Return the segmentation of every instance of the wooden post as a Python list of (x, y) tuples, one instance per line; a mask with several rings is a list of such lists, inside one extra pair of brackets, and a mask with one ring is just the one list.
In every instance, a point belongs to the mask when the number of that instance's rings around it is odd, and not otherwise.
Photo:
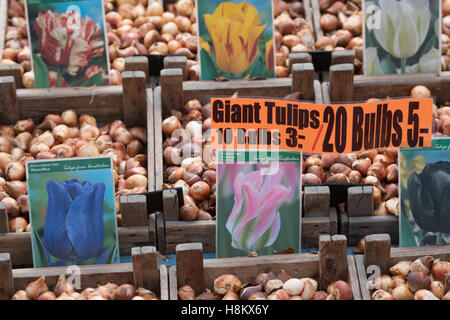
[(172, 109), (181, 111), (184, 104), (183, 87), (183, 74), (181, 69), (165, 69), (161, 71), (161, 76), (160, 80), (161, 86), (161, 106), (164, 114), (164, 110), (170, 110)]
[(156, 227), (157, 243), (157, 247), (160, 253), (166, 254), (166, 242), (165, 225), (164, 216), (162, 212), (156, 212), (155, 216), (156, 220)]
[[(155, 148), (155, 133), (154, 118), (154, 114), (153, 107), (154, 109), (153, 96), (153, 91), (150, 87), (147, 90), (147, 124), (146, 128), (147, 132), (147, 155), (156, 155)], [(154, 156), (148, 156), (147, 159), (148, 184), (148, 192), (155, 191), (156, 187), (155, 182), (155, 161)]]
[(183, 80), (186, 81), (188, 80), (187, 65), (187, 58), (184, 56), (166, 56), (163, 61), (164, 65), (164, 69), (181, 69), (183, 74)]
[(164, 217), (166, 221), (179, 221), (179, 204), (178, 200), (177, 191), (173, 189), (168, 189), (170, 190), (164, 190), (163, 193), (163, 207)]
[(311, 63), (312, 63), (312, 57), (309, 53), (305, 52), (292, 52), (294, 53), (290, 53), (288, 59), (289, 64), (288, 66), (289, 74), (292, 70), (292, 68), (294, 64)]
[(132, 264), (134, 284), (136, 288), (140, 288), (139, 287), (151, 290), (151, 289), (160, 287), (160, 279), (158, 265), (158, 252), (154, 246), (149, 246), (147, 247), (136, 247), (132, 248)]
[(125, 58), (125, 67), (124, 71), (140, 71), (144, 72), (145, 76), (145, 82), (147, 83), (149, 79), (149, 65), (147, 57), (143, 56), (133, 56)]
[(131, 195), (127, 196), (121, 196), (120, 199), (122, 218), (122, 223), (123, 227), (140, 226), (146, 226), (148, 223), (148, 216), (146, 198), (144, 195)]
[(349, 219), (347, 213), (340, 213), (339, 216), (339, 233), (344, 235), (348, 235), (349, 233)]
[(373, 186), (366, 186), (362, 187), (357, 185), (356, 187), (352, 187), (348, 188), (348, 195), (347, 199), (348, 215), (349, 217), (364, 216), (373, 216)]
[(353, 99), (353, 86), (354, 68), (353, 64), (342, 64), (338, 65), (334, 65), (330, 67), (330, 96), (331, 102), (351, 102)]
[(330, 209), (330, 190), (328, 186), (305, 186), (304, 193), (304, 217), (328, 217)]
[(301, 96), (303, 100), (307, 100), (312, 101), (314, 100), (314, 77), (315, 73), (314, 71), (314, 67), (312, 63), (303, 63), (301, 64), (294, 64), (292, 67), (292, 92), (301, 92)]
[(12, 270), (12, 266), (9, 253), (0, 253), (0, 300), (9, 300), (13, 297), (14, 293), (14, 286)]
[(335, 207), (331, 207), (329, 210), (330, 228), (329, 234), (332, 235), (338, 234), (338, 220), (337, 211)]
[(165, 264), (161, 264), (159, 268), (160, 272), (159, 271), (160, 279), (160, 300), (165, 301), (165, 300), (169, 300), (169, 283), (167, 266)]
[(354, 64), (355, 56), (355, 51), (353, 50), (337, 50), (339, 51), (334, 51), (332, 52), (332, 56), (331, 65), (346, 64)]
[(364, 263), (366, 267), (372, 265), (379, 266), (382, 275), (384, 274), (388, 274), (389, 270), (391, 246), (391, 240), (389, 234), (376, 234), (372, 235), (366, 236), (365, 244), (364, 257)]
[(9, 231), (9, 225), (8, 216), (5, 203), (1, 202), (0, 203), (0, 233), (8, 233)]
[(196, 295), (197, 295), (203, 292), (205, 288), (204, 278), (203, 261), (203, 249), (201, 243), (191, 243), (187, 244), (180, 244), (176, 246), (176, 258), (177, 280), (177, 284), (178, 288), (187, 285), (191, 286), (195, 291)]
[(169, 275), (169, 294), (170, 300), (178, 300), (178, 296), (177, 279), (177, 273), (176, 266), (171, 266), (168, 271)]
[(19, 64), (15, 63), (16, 64), (0, 64), (0, 77), (10, 76), (14, 76), (16, 88), (23, 88), (22, 81), (22, 76), (21, 69)]
[(330, 284), (338, 280), (348, 281), (347, 242), (346, 236), (340, 235), (331, 236), (327, 235), (321, 235), (319, 241), (319, 246), (320, 264), (319, 268), (320, 284), (321, 290), (326, 290)]
[(144, 126), (146, 125), (147, 98), (146, 95), (146, 77), (144, 72), (140, 71), (125, 71), (122, 73), (123, 87), (123, 94), (122, 98), (123, 106), (123, 113), (124, 121), (129, 127), (137, 125)]
[(16, 87), (14, 77), (10, 76), (0, 77), (0, 118), (3, 124), (12, 124), (16, 123), (19, 119), (19, 113), (17, 101), (16, 91)]
[(317, 40), (324, 36), (324, 33), (321, 27), (320, 26), (320, 19), (321, 15), (320, 11), (319, 0), (311, 0), (311, 4), (313, 15), (313, 19), (314, 27), (316, 35)]

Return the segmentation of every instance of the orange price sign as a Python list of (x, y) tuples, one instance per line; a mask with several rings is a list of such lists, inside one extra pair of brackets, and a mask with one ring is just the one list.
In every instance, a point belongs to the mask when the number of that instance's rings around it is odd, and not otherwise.
[(263, 148), (290, 151), (301, 151), (311, 153), (354, 153), (380, 149), (406, 147), (432, 147), (432, 119), (433, 99), (406, 99), (382, 100), (375, 102), (327, 105), (285, 100), (245, 98), (211, 98), (211, 140), (215, 149), (242, 149), (251, 150)]

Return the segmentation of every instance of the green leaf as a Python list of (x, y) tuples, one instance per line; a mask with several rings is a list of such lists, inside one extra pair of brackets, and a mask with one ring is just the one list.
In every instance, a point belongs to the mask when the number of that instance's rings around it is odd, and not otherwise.
[(208, 53), (205, 49), (201, 49), (200, 55), (201, 67), (201, 80), (212, 80), (218, 77), (218, 75), (215, 68), (215, 64)]
[(423, 49), (421, 56), (422, 54), (422, 56), (426, 54), (432, 50), (430, 49), (433, 49), (438, 42), (437, 42), (438, 40), (436, 36), (437, 35), (433, 35), (429, 41), (428, 41)]
[(105, 80), (101, 72), (98, 72), (87, 81), (80, 85), (83, 87), (88, 87), (96, 85), (103, 85), (105, 82)]
[(39, 57), (33, 54), (33, 60), (35, 76), (35, 88), (48, 88), (50, 87), (48, 75), (48, 70), (47, 66), (43, 60)]
[(413, 247), (417, 246), (417, 244), (415, 240), (414, 233), (408, 221), (408, 219), (406, 215), (402, 212), (401, 214), (400, 221), (400, 246), (405, 247)]
[(387, 56), (381, 60), (380, 64), (384, 74), (397, 74), (397, 71), (395, 66), (390, 57)]
[(36, 268), (45, 267), (49, 267), (47, 256), (43, 245), (40, 239), (39, 235), (35, 229), (32, 229), (32, 233), (33, 259), (34, 267)]

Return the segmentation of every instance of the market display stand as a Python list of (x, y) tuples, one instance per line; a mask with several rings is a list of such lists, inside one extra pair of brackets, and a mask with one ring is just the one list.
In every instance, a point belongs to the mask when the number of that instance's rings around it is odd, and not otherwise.
[[(410, 96), (411, 89), (418, 85), (423, 85), (427, 87), (435, 97), (437, 104), (450, 100), (450, 72), (443, 72), (436, 74), (402, 75), (376, 76), (372, 77), (360, 76), (355, 76), (354, 71), (353, 64), (345, 63), (330, 66), (329, 81), (322, 82), (322, 88), (323, 100), (325, 104), (333, 103), (359, 101), (365, 101), (371, 98), (375, 98), (384, 99), (390, 97), (406, 97)], [(346, 212), (339, 214), (339, 233), (344, 234), (348, 236), (349, 245), (356, 245), (366, 234), (388, 233), (392, 240), (393, 244), (398, 244), (399, 240), (398, 221), (398, 217), (392, 216), (375, 216), (359, 210), (354, 213)]]
[(366, 268), (372, 265), (380, 267), (381, 275), (389, 274), (389, 268), (401, 261), (413, 261), (418, 258), (429, 255), (434, 257), (436, 259), (443, 259), (447, 261), (450, 259), (450, 245), (444, 246), (413, 247), (397, 248), (391, 248), (390, 236), (387, 234), (380, 234), (376, 235), (371, 235), (366, 237), (365, 248), (364, 255), (355, 255), (355, 259), (361, 291), (362, 300), (371, 300), (371, 295), (369, 289)]
[[(36, 121), (42, 121), (47, 114), (61, 114), (64, 110), (72, 109), (79, 115), (85, 113), (95, 117), (100, 124), (121, 120), (128, 126), (142, 126), (147, 129), (148, 173), (148, 191), (155, 191), (153, 154), (154, 154), (153, 111), (153, 91), (145, 86), (146, 80), (144, 71), (125, 71), (123, 75), (123, 86), (113, 86), (82, 88), (22, 89), (17, 89), (13, 76), (0, 77), (0, 124), (12, 125), (19, 119), (32, 119)], [(123, 216), (123, 227), (118, 229), (121, 253), (127, 255), (133, 246), (156, 245), (156, 224), (150, 225), (142, 225), (134, 223), (134, 217), (139, 216), (147, 219), (147, 206), (145, 196), (133, 195), (120, 197), (121, 212)], [(14, 266), (32, 266), (31, 239), (31, 234), (26, 232), (22, 233), (8, 233), (8, 220), (4, 204), (0, 203), (0, 252), (10, 252)]]
[[(104, 285), (108, 283), (114, 283), (119, 285), (127, 283), (132, 284), (137, 288), (141, 287), (155, 292), (161, 300), (168, 300), (168, 275), (166, 265), (162, 264), (158, 268), (158, 259), (159, 255), (155, 247), (135, 247), (131, 249), (132, 263), (101, 265), (93, 265), (79, 266), (81, 274), (80, 282), (81, 288), (79, 292), (90, 287), (95, 288), (99, 285)], [(45, 282), (51, 290), (56, 284), (59, 276), (63, 274), (67, 276), (71, 276), (66, 267), (35, 268), (25, 269), (12, 269), (12, 263), (9, 253), (0, 253), (0, 300), (6, 300), (11, 299), (15, 292), (26, 288), (29, 283), (36, 280), (41, 276), (45, 276)]]
[(347, 244), (346, 237), (341, 235), (321, 235), (320, 240), (320, 254), (297, 254), (264, 256), (254, 257), (213, 259), (203, 260), (203, 249), (200, 243), (179, 244), (176, 248), (176, 266), (169, 266), (169, 288), (170, 300), (178, 300), (177, 290), (187, 284), (194, 289), (197, 295), (207, 288), (213, 288), (214, 279), (224, 274), (232, 274), (238, 277), (242, 283), (253, 282), (257, 274), (272, 272), (277, 276), (283, 269), (290, 277), (301, 278), (308, 277), (317, 280), (319, 284), (318, 290), (327, 290), (328, 285), (338, 280), (347, 281), (352, 289), (354, 300), (361, 300), (359, 285), (353, 256), (347, 255)]
[[(241, 80), (221, 82), (211, 81), (191, 81), (183, 82), (183, 71), (179, 69), (168, 69), (162, 70), (160, 79), (161, 85), (154, 89), (155, 151), (155, 185), (158, 190), (163, 184), (163, 150), (162, 146), (163, 140), (161, 125), (163, 119), (170, 115), (170, 110), (181, 110), (185, 103), (192, 99), (197, 99), (203, 104), (207, 104), (212, 96), (231, 96), (237, 91), (241, 97), (283, 97), (293, 92), (303, 92), (301, 99), (321, 103), (322, 99), (319, 81), (314, 80), (314, 69), (311, 63), (301, 63), (292, 65), (293, 74), (292, 78), (271, 79), (254, 81)], [(168, 253), (174, 253), (176, 245), (187, 242), (201, 242), (206, 253), (215, 252), (216, 221), (178, 221), (178, 206), (169, 204), (170, 200), (176, 205), (177, 199), (173, 198), (166, 201), (167, 207), (164, 211), (165, 223), (165, 248)], [(317, 247), (319, 234), (337, 234), (337, 228), (334, 223), (330, 223), (330, 216), (326, 215), (321, 218), (305, 216), (302, 220), (302, 247)]]

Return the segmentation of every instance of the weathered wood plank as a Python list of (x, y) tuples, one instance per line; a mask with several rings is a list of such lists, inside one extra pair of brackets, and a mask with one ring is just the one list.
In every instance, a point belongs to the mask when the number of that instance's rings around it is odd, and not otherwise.
[(143, 56), (133, 56), (125, 58), (125, 71), (140, 71), (144, 72), (145, 76), (145, 83), (148, 83), (149, 77), (149, 65), (147, 57)]
[(178, 300), (178, 296), (177, 277), (177, 273), (176, 266), (170, 266), (168, 271), (169, 275), (169, 296), (170, 300)]
[(147, 102), (146, 77), (144, 71), (125, 71), (122, 73), (123, 87), (122, 101), (123, 105), (123, 117), (124, 121), (127, 126), (133, 126), (137, 125), (144, 126), (147, 119), (146, 115), (147, 109)]
[(5, 203), (1, 202), (0, 203), (0, 233), (8, 233), (9, 231), (9, 225), (8, 216)]
[(171, 190), (164, 190), (163, 193), (163, 209), (164, 217), (166, 221), (179, 221), (179, 204), (178, 200), (177, 191), (173, 189), (169, 189)]
[(131, 195), (127, 196), (121, 196), (120, 200), (122, 219), (122, 224), (124, 227), (139, 226), (144, 226), (148, 224), (148, 220), (147, 203), (145, 195)]
[(13, 279), (12, 274), (12, 267), (9, 253), (0, 253), (0, 300), (7, 300), (11, 299), (14, 294), (14, 284), (12, 280)]
[(154, 157), (155, 179), (155, 189), (158, 190), (162, 189), (163, 181), (163, 146), (162, 148), (163, 140), (163, 136), (161, 124), (162, 124), (162, 119), (161, 96), (161, 87), (156, 87), (154, 91), (154, 138), (155, 144)]
[(160, 80), (161, 86), (161, 103), (163, 114), (170, 114), (170, 110), (176, 110), (181, 111), (184, 104), (183, 89), (183, 74), (181, 69), (165, 69), (161, 71), (161, 76)]
[(30, 89), (17, 89), (17, 96), (19, 111), (19, 119), (25, 119), (30, 118), (36, 121), (42, 121), (47, 114), (59, 114), (68, 109), (72, 109), (80, 115), (86, 113), (95, 117), (99, 123), (104, 123), (111, 122), (118, 119), (123, 119), (122, 96), (122, 86), (103, 86), (99, 87), (81, 88), (82, 87), (73, 88)]
[(187, 58), (184, 56), (166, 56), (168, 57), (164, 57), (163, 64), (164, 62), (164, 69), (181, 69), (183, 74), (183, 81), (187, 81), (188, 79), (187, 66)]
[(216, 248), (215, 234), (216, 222), (214, 221), (166, 221), (166, 247), (167, 253), (174, 253), (177, 245), (184, 243), (195, 243), (197, 242), (202, 243), (204, 252), (211, 253), (215, 252)]
[(338, 280), (342, 280), (347, 281), (348, 279), (347, 244), (347, 240), (345, 236), (341, 235), (336, 235), (332, 236), (324, 235), (320, 237), (319, 244), (320, 266), (320, 288), (325, 291), (328, 285)]
[[(28, 267), (33, 265), (32, 257), (31, 238), (31, 233), (27, 232), (21, 233), (0, 233), (0, 252), (6, 252), (10, 253), (13, 266), (24, 266)], [(121, 255), (129, 255), (131, 248), (136, 246), (155, 245), (156, 241), (152, 239), (156, 236), (155, 232), (149, 232), (148, 227), (144, 226), (134, 227), (118, 228), (119, 246)]]
[(153, 91), (150, 87), (147, 91), (147, 124), (146, 128), (147, 132), (147, 162), (148, 184), (148, 191), (156, 191), (155, 176), (155, 128), (154, 123), (153, 100)]
[[(11, 76), (13, 76), (15, 81), (16, 88), (23, 88), (22, 81), (22, 77), (21, 68), (19, 64), (15, 63), (16, 64), (0, 64), (0, 77)], [(1, 34), (4, 35), (3, 31)], [(1, 30), (6, 30), (4, 29), (0, 29)]]
[(379, 267), (382, 274), (387, 274), (389, 270), (391, 245), (391, 240), (389, 234), (371, 234), (373, 235), (368, 235), (365, 239), (364, 264), (367, 266), (374, 265)]
[(304, 217), (328, 217), (330, 208), (330, 190), (328, 186), (305, 186), (304, 191), (304, 196), (303, 200), (304, 204)]
[(7, 124), (13, 124), (19, 120), (19, 111), (17, 102), (16, 87), (14, 78), (11, 76), (4, 77), (0, 77), (0, 96), (2, 97), (0, 100), (0, 119), (2, 119), (2, 123)]
[(392, 216), (373, 216), (369, 217), (348, 217), (348, 228), (349, 245), (353, 246), (357, 244), (361, 239), (367, 235), (373, 234), (377, 234), (386, 233), (390, 235), (393, 244), (398, 244), (399, 240), (399, 221), (398, 217)]
[(292, 66), (292, 75), (293, 79), (292, 92), (300, 92), (302, 100), (313, 101), (314, 99), (314, 77), (315, 73), (314, 71), (314, 67), (312, 63), (297, 63)]
[(354, 257), (349, 255), (347, 256), (348, 270), (348, 281), (352, 289), (353, 296), (353, 300), (361, 300), (362, 296), (361, 297), (361, 292), (359, 280)]
[(338, 65), (334, 65), (330, 67), (330, 98), (332, 102), (349, 102), (353, 101), (353, 92), (352, 88), (354, 72), (354, 68), (353, 64), (342, 64)]
[(132, 258), (132, 264), (133, 276), (134, 284), (136, 288), (160, 288), (160, 279), (158, 265), (158, 254), (154, 246), (148, 246), (146, 247), (137, 247), (133, 248), (131, 252)]
[(176, 258), (177, 278), (177, 282), (179, 287), (186, 285), (191, 286), (194, 290), (198, 294), (204, 291), (205, 287), (205, 280), (203, 275), (204, 271), (203, 262), (203, 252), (201, 243), (192, 243), (188, 244), (183, 244), (177, 245), (176, 250)]
[(313, 24), (316, 37), (316, 41), (317, 40), (324, 36), (324, 33), (321, 27), (320, 26), (320, 20), (321, 14), (319, 4), (319, 0), (309, 0), (311, 1), (311, 5), (313, 18)]

